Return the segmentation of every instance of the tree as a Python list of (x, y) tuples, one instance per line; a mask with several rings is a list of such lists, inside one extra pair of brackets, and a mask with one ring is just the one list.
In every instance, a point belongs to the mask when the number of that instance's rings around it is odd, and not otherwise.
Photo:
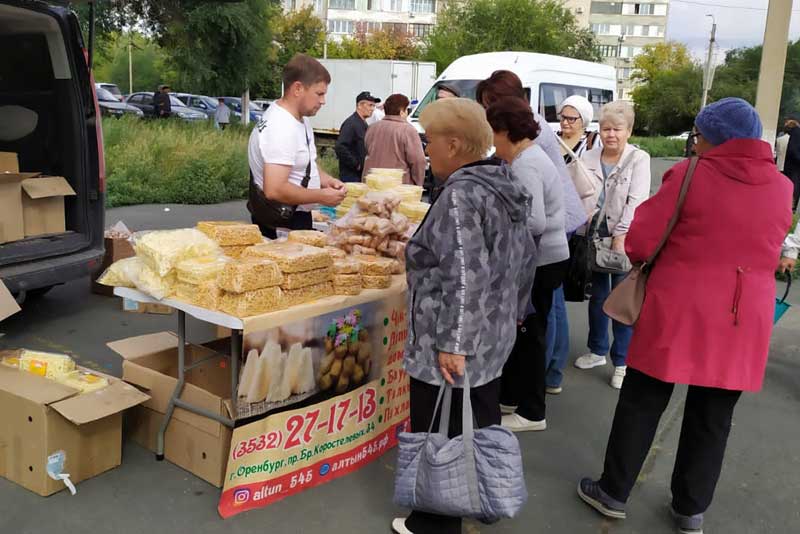
[(426, 58), (436, 62), (441, 71), (457, 58), (464, 55), (502, 50), (529, 51), (565, 56), (599, 62), (600, 57), (596, 47), (596, 41), (591, 31), (580, 27), (572, 13), (558, 0), (467, 0), (463, 2), (450, 2), (439, 15), (437, 24), (426, 40)]
[(276, 57), (280, 65), (284, 65), (297, 53), (302, 53), (314, 56), (322, 56), (326, 35), (324, 24), (315, 14), (312, 5), (301, 10), (287, 13), (281, 12), (272, 19), (272, 31), (274, 35), (274, 45), (277, 50)]
[(701, 68), (691, 62), (680, 69), (657, 71), (652, 74), (648, 81), (636, 87), (632, 92), (636, 113), (636, 130), (650, 135), (670, 135), (690, 130), (700, 107), (703, 74)]
[(330, 58), (351, 59), (376, 59), (409, 60), (418, 59), (420, 55), (419, 49), (407, 32), (394, 29), (381, 30), (373, 33), (367, 33), (365, 25), (360, 23), (353, 37), (345, 37), (339, 42), (330, 42), (328, 46), (328, 54)]
[(694, 63), (686, 45), (673, 41), (667, 42), (645, 46), (641, 54), (635, 57), (633, 64), (633, 71), (630, 77), (641, 82), (646, 82), (654, 78), (661, 72), (681, 70), (688, 67)]

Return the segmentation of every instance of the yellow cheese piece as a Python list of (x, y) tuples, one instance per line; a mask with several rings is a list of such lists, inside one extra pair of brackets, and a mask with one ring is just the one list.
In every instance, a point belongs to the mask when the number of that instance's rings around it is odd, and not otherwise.
[(89, 372), (80, 370), (76, 370), (68, 374), (57, 379), (58, 382), (67, 386), (77, 389), (83, 393), (94, 391), (107, 387), (109, 384), (108, 379)]
[(19, 368), (24, 371), (51, 379), (57, 379), (66, 375), (75, 370), (75, 361), (67, 355), (22, 349), (19, 360)]

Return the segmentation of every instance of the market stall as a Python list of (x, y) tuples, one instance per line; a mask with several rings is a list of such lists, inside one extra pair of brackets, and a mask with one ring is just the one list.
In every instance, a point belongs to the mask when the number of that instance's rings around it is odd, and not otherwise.
[[(142, 408), (133, 432), (155, 450), (158, 459), (166, 458), (192, 471), (212, 454), (203, 452), (201, 458), (180, 458), (170, 443), (190, 455), (199, 450), (189, 426), (179, 432), (177, 424), (204, 428), (202, 436), (223, 444), (220, 465), (199, 476), (223, 488), (218, 512), (224, 517), (267, 504), (356, 470), (394, 446), (408, 419), (408, 382), (401, 364), (408, 327), (406, 317), (406, 286), (402, 261), (405, 244), (425, 211), (411, 204), (409, 217), (401, 212), (399, 195), (355, 190), (352, 208), (331, 224), (330, 234), (312, 231), (291, 231), (285, 240), (264, 242), (253, 225), (231, 222), (202, 222), (194, 229), (144, 233), (133, 238), (136, 256), (116, 262), (98, 282), (113, 285), (115, 295), (141, 303), (156, 303), (177, 309), (176, 364), (168, 353), (154, 354), (172, 343), (169, 337), (129, 340), (114, 347), (126, 360), (122, 377), (145, 389), (156, 391)], [(192, 346), (186, 338), (186, 316), (232, 330), (227, 358), (207, 347)], [(205, 424), (198, 417), (233, 431)], [(220, 383), (223, 370), (228, 375), (225, 386)], [(153, 351), (142, 347), (155, 343)]]

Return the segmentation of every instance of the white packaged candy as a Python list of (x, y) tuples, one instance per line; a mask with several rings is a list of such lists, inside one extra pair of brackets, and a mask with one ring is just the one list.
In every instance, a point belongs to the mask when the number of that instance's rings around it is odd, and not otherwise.
[(141, 232), (134, 235), (134, 249), (143, 262), (160, 276), (167, 276), (181, 261), (201, 257), (221, 255), (221, 250), (216, 242), (197, 229), (166, 230), (146, 232)]

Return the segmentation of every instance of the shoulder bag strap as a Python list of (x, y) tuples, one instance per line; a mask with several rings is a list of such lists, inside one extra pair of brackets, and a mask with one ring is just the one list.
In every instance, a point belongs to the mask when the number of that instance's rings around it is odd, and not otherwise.
[(677, 223), (680, 216), (695, 169), (699, 160), (697, 156), (691, 158), (688, 168), (684, 177), (675, 210), (667, 226), (666, 230), (654, 252), (650, 256), (642, 267), (652, 265), (663, 248)]
[(302, 188), (307, 188), (311, 178), (311, 173), (312, 157), (310, 149), (310, 139), (308, 135), (307, 125), (304, 120), (303, 124), (306, 131), (307, 148), (308, 152), (309, 160), (306, 169), (304, 177), (301, 183)]
[(578, 157), (574, 151), (566, 144), (560, 135), (556, 135), (556, 137), (561, 145), (569, 156), (574, 160), (578, 160)]

